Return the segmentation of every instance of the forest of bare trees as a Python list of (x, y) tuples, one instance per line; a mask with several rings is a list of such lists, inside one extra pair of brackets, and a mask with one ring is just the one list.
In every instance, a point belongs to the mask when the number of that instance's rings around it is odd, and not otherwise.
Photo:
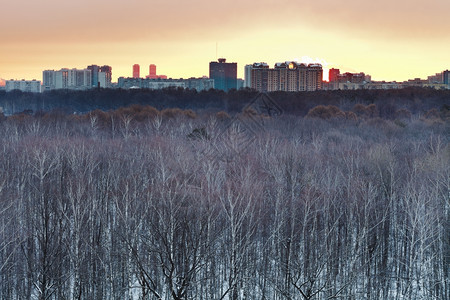
[[(111, 89), (99, 89), (83, 91), (63, 90), (55, 90), (42, 93), (28, 93), (17, 90), (10, 92), (0, 91), (0, 107), (6, 116), (23, 112), (30, 113), (45, 112), (57, 110), (70, 114), (84, 114), (97, 109), (105, 111), (114, 110), (134, 104), (136, 105), (151, 106), (159, 110), (170, 108), (191, 109), (195, 111), (213, 110), (218, 111), (222, 110), (235, 113), (240, 111), (257, 96), (258, 92), (250, 89), (231, 90), (227, 93), (220, 90), (198, 91), (179, 88), (169, 88), (159, 90), (139, 89), (133, 90)], [(395, 90), (347, 90), (304, 92), (270, 92), (270, 97), (280, 105), (285, 111), (298, 116), (305, 116), (310, 110), (318, 105), (334, 105), (345, 111), (352, 109), (357, 104), (368, 105), (373, 104), (377, 106), (378, 115), (385, 119), (394, 119), (398, 110), (406, 110), (415, 115), (420, 114), (434, 108), (439, 110), (444, 105), (449, 111), (450, 90), (440, 90), (421, 88), (406, 88)]]
[(450, 156), (448, 115), (437, 109), (419, 115), (397, 109), (392, 119), (379, 118), (379, 108), (366, 102), (342, 111), (338, 107), (324, 105), (310, 110), (307, 116), (254, 116), (255, 112), (249, 111), (230, 117), (226, 112), (205, 113), (176, 109), (157, 110), (151, 107), (139, 106), (107, 112), (95, 111), (82, 115), (67, 115), (60, 113), (24, 114), (0, 118), (0, 299), (171, 299), (175, 300), (202, 299), (207, 300), (236, 299), (450, 299)]

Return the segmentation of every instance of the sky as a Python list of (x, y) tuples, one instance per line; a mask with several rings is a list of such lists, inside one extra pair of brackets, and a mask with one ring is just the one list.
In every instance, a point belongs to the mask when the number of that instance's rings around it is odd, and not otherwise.
[(228, 0), (79, 0), (75, 1), (59, 0), (22, 1), (0, 0), (0, 79), (33, 79), (42, 80), (42, 71), (47, 69), (84, 68), (92, 64), (112, 66), (114, 82), (120, 76), (131, 77), (133, 64), (141, 64), (141, 78), (148, 74), (148, 65), (157, 64), (157, 73), (173, 78), (201, 77), (208, 74), (209, 62), (221, 57), (238, 64), (238, 77), (244, 77), (244, 65), (256, 62), (266, 62), (270, 65), (281, 61), (321, 62), (326, 72), (328, 68), (339, 68), (343, 72), (364, 72), (371, 75), (373, 80), (401, 81), (413, 78), (423, 78), (450, 68), (450, 31), (449, 27), (450, 1), (446, 0)]

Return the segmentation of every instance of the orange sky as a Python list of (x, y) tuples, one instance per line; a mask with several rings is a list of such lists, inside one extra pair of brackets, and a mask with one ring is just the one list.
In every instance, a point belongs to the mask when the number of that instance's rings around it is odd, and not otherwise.
[(1, 13), (0, 24), (0, 78), (11, 79), (42, 79), (42, 71), (46, 69), (83, 68), (90, 64), (111, 65), (113, 69), (113, 80), (120, 76), (131, 76), (133, 63), (141, 64), (141, 76), (148, 75), (148, 64), (157, 64), (157, 72), (173, 78), (208, 75), (208, 62), (216, 59), (216, 43), (218, 43), (218, 56), (238, 63), (238, 76), (243, 77), (244, 64), (263, 61), (272, 65), (276, 62), (288, 60), (309, 60), (322, 62), (325, 68), (337, 67), (343, 71), (364, 72), (371, 75), (374, 80), (405, 80), (410, 78), (427, 76), (450, 68), (450, 32), (449, 28), (450, 0), (346, 0), (342, 1), (328, 0), (192, 0), (188, 1), (174, 0), (79, 0), (75, 1), (47, 0), (24, 2), (0, 0)]

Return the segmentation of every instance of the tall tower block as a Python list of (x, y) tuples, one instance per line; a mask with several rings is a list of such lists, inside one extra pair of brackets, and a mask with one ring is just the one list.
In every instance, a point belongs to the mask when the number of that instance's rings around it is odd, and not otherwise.
[(139, 64), (134, 64), (133, 67), (133, 78), (140, 78), (140, 68)]
[(149, 77), (150, 79), (154, 79), (157, 78), (156, 71), (156, 65), (152, 64), (150, 64), (149, 69)]

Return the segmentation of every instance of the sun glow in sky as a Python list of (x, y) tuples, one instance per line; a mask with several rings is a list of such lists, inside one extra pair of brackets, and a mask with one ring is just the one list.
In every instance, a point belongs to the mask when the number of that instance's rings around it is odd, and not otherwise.
[(132, 64), (141, 64), (141, 78), (148, 74), (148, 65), (157, 64), (157, 73), (174, 78), (200, 77), (208, 74), (209, 62), (224, 56), (229, 62), (238, 62), (238, 76), (243, 77), (245, 64), (260, 62), (274, 63), (291, 60), (322, 63), (325, 69), (340, 68), (342, 72), (364, 72), (371, 75), (373, 80), (404, 80), (417, 77), (423, 78), (450, 68), (450, 31), (447, 26), (450, 13), (450, 1), (446, 0), (352, 0), (338, 1), (332, 0), (310, 1), (286, 0), (187, 0), (88, 0), (68, 1), (44, 0), (27, 2), (0, 0), (2, 15), (0, 19), (0, 79), (42, 79), (42, 71), (46, 69), (75, 68), (84, 68), (92, 64), (113, 66), (113, 81), (122, 76), (128, 77), (132, 75)]

